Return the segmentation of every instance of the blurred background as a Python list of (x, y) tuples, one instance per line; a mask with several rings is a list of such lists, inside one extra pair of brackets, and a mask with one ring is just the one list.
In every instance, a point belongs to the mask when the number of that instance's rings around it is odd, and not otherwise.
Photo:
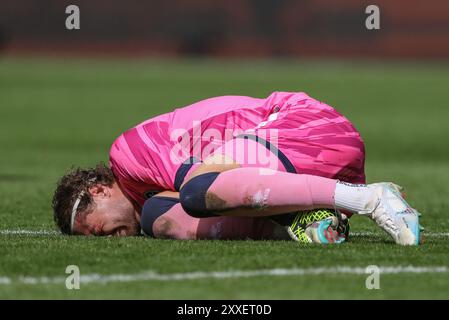
[[(395, 0), (378, 0), (374, 1), (356, 0), (241, 0), (237, 1), (221, 0), (168, 0), (162, 1), (120, 0), (20, 0), (2, 0), (0, 19), (0, 42), (4, 52), (12, 54), (65, 54), (145, 56), (177, 57), (187, 55), (222, 57), (333, 57), (410, 58), (449, 58), (449, 2), (445, 0)], [(376, 32), (365, 29), (365, 8), (371, 4), (377, 5), (381, 12), (381, 29)], [(71, 4), (77, 5), (81, 12), (81, 29), (77, 31), (65, 30), (65, 8)]]

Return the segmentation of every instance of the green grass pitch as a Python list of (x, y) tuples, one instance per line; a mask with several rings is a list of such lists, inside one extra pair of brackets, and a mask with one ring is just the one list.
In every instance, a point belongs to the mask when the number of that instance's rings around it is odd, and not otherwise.
[[(449, 64), (362, 63), (271, 61), (162, 61), (158, 60), (122, 61), (81, 60), (69, 61), (2, 59), (0, 67), (0, 299), (66, 298), (219, 299), (312, 299), (449, 298), (449, 89)], [(54, 228), (50, 203), (56, 180), (72, 165), (91, 165), (100, 160), (106, 161), (110, 143), (124, 130), (152, 116), (207, 97), (229, 94), (237, 94), (264, 97), (274, 91), (303, 91), (335, 107), (352, 121), (364, 137), (367, 149), (366, 173), (369, 181), (393, 181), (406, 187), (409, 201), (423, 213), (426, 241), (420, 247), (398, 247), (370, 221), (356, 217), (352, 222), (353, 241), (339, 246), (300, 246), (293, 242), (257, 241), (177, 241), (140, 238), (93, 238), (61, 236), (51, 232)], [(399, 268), (399, 272), (380, 275), (380, 290), (367, 290), (365, 284), (366, 274), (354, 272), (369, 265)], [(66, 265), (79, 265), (82, 275), (111, 281), (81, 282), (81, 290), (67, 290), (64, 281)], [(237, 275), (242, 272), (273, 269), (300, 270), (297, 274), (276, 275), (263, 273), (245, 277)], [(227, 272), (228, 277), (211, 277), (209, 272)], [(406, 266), (423, 267), (414, 273), (404, 271)], [(301, 270), (323, 270), (318, 274), (301, 274)], [(336, 272), (333, 267), (350, 268), (348, 273)], [(192, 272), (203, 272), (203, 276), (186, 278)], [(156, 272), (160, 277), (152, 277), (150, 272)]]

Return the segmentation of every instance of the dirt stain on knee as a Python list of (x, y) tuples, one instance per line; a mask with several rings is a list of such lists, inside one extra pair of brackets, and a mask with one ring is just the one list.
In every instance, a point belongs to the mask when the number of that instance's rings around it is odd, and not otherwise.
[(158, 238), (164, 239), (165, 238), (170, 238), (169, 233), (171, 231), (173, 222), (169, 219), (163, 217), (156, 219), (156, 220), (154, 224), (154, 235)]
[(205, 196), (206, 204), (207, 209), (212, 210), (222, 210), (227, 209), (227, 205), (226, 201), (222, 199), (215, 194), (210, 192), (207, 192)]

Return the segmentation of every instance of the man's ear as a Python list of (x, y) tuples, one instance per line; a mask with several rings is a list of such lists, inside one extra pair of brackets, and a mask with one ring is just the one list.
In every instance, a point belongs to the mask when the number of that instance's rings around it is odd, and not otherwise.
[(110, 187), (101, 184), (97, 184), (95, 185), (90, 187), (89, 189), (89, 193), (94, 197), (110, 197), (111, 193)]

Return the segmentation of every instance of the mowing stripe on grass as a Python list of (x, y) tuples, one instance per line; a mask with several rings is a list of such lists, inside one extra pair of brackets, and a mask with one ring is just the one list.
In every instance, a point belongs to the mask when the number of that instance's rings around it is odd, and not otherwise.
[[(337, 267), (301, 268), (284, 269), (278, 268), (274, 269), (221, 271), (211, 272), (195, 272), (181, 273), (163, 274), (149, 270), (144, 272), (133, 274), (113, 274), (109, 275), (95, 274), (80, 275), (80, 284), (106, 284), (116, 282), (155, 281), (177, 281), (207, 279), (227, 279), (244, 278), (264, 276), (303, 276), (328, 274), (332, 275), (339, 274), (344, 274), (361, 275), (370, 273), (373, 271), (367, 271), (366, 267), (360, 267), (341, 266)], [(445, 266), (379, 266), (380, 274), (397, 274), (410, 273), (414, 274), (435, 273), (449, 273), (449, 268)], [(0, 277), (0, 284), (4, 285), (19, 284), (37, 285), (44, 284), (65, 284), (66, 277), (26, 277), (17, 277), (19, 278)]]

